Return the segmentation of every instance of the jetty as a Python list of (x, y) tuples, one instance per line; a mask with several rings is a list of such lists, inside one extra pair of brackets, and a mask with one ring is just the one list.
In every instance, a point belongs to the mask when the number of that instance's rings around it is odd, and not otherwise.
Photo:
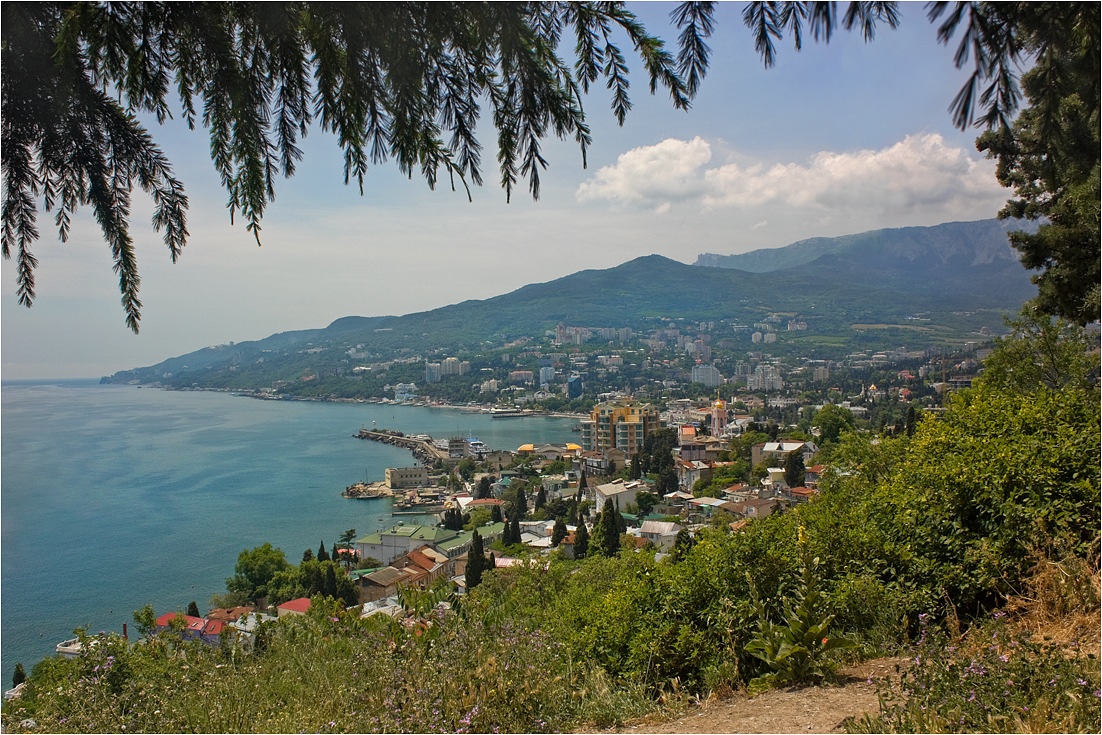
[(355, 436), (360, 439), (380, 442), (405, 448), (411, 450), (415, 459), (425, 465), (432, 465), (439, 461), (446, 461), (448, 457), (448, 452), (435, 446), (430, 439), (410, 437), (401, 432), (383, 429), (369, 430), (362, 427)]

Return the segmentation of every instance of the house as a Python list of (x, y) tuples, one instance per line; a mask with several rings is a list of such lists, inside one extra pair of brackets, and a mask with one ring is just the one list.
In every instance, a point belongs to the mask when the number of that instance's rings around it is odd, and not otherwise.
[(360, 570), (350, 573), (351, 577), (355, 583), (359, 592), (359, 599), (361, 603), (371, 602), (389, 597), (397, 593), (398, 584), (408, 578), (402, 571), (393, 567), (388, 566), (381, 569), (370, 571)]
[(696, 482), (702, 479), (710, 480), (713, 475), (714, 469), (713, 464), (702, 460), (704, 459), (688, 460), (683, 458), (674, 460), (674, 468), (678, 476), (679, 486), (686, 489), (691, 489)]
[(813, 442), (785, 441), (778, 441), (759, 444), (752, 446), (752, 466), (756, 467), (767, 461), (783, 466), (785, 459), (790, 452), (798, 451), (802, 453), (805, 466), (809, 465), (813, 457), (818, 452), (818, 448)]
[(805, 485), (810, 488), (817, 488), (822, 476), (826, 468), (823, 464), (816, 464), (805, 469)]
[(579, 453), (573, 460), (573, 470), (578, 473), (585, 471), (589, 478), (607, 476), (626, 467), (629, 456), (626, 452), (618, 449), (608, 449), (606, 450), (592, 450)]
[(688, 504), (690, 514), (695, 513), (702, 514), (705, 518), (709, 518), (715, 513), (721, 510), (732, 511), (732, 504), (725, 500), (718, 498), (704, 497), (689, 499)]
[(682, 527), (679, 523), (645, 520), (639, 530), (639, 536), (664, 551), (673, 547), (677, 536)]
[(641, 481), (633, 481), (625, 482), (622, 478), (609, 483), (599, 485), (594, 489), (595, 507), (595, 512), (600, 514), (605, 502), (612, 500), (619, 503), (619, 510), (624, 510), (628, 505), (635, 504), (637, 493), (642, 490), (647, 490), (649, 486)]
[[(378, 560), (383, 564), (390, 564), (394, 559), (407, 554), (417, 548), (424, 545), (439, 549), (441, 545), (464, 535), (464, 532), (459, 532), (435, 526), (405, 525), (400, 523), (394, 527), (370, 534), (355, 541), (354, 545), (359, 556), (364, 559), (370, 557)], [(466, 539), (469, 544), (470, 534), (465, 533)], [(461, 551), (453, 555), (458, 556)]]
[(404, 583), (424, 589), (447, 576), (449, 558), (427, 546), (423, 546), (412, 551), (408, 554), (393, 561), (391, 566), (396, 569), (404, 571), (408, 577)]
[(255, 608), (251, 606), (236, 606), (228, 608), (217, 608), (210, 610), (206, 617), (209, 620), (220, 620), (227, 623), (234, 622), (255, 612)]
[(277, 620), (277, 617), (253, 611), (234, 620), (226, 623), (226, 627), (234, 633), (238, 643), (248, 648), (255, 642), (256, 632), (260, 625)]
[(731, 511), (735, 516), (741, 519), (750, 519), (763, 518), (769, 516), (776, 508), (779, 502), (775, 499), (752, 498), (731, 504), (734, 506)]
[(751, 487), (745, 483), (736, 483), (723, 490), (723, 498), (729, 501), (735, 502), (753, 497), (755, 493)]
[(561, 498), (565, 494), (569, 494), (571, 490), (567, 478), (563, 475), (549, 475), (541, 477), (541, 485), (545, 493), (545, 497), (549, 500)]
[(813, 495), (817, 494), (817, 490), (809, 487), (798, 487), (790, 489), (789, 493), (791, 500), (796, 503), (805, 503), (809, 501)]
[(221, 620), (210, 620), (169, 611), (155, 620), (157, 632), (173, 629), (177, 626), (181, 626), (179, 630), (181, 637), (185, 640), (199, 640), (212, 645), (218, 645), (221, 641), (221, 635), (226, 623)]
[(277, 616), (280, 618), (290, 615), (305, 615), (309, 609), (311, 604), (310, 598), (306, 597), (303, 597), (285, 602), (277, 607)]

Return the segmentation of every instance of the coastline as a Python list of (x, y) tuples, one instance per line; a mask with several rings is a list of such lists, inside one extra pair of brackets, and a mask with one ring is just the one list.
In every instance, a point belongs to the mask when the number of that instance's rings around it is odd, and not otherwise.
[[(433, 401), (396, 401), (385, 398), (352, 398), (287, 395), (275, 395), (262, 390), (244, 389), (189, 387), (174, 387), (156, 383), (116, 383), (101, 377), (99, 384), (153, 388), (175, 392), (202, 392), (221, 393), (260, 400), (372, 405), (403, 406), (436, 409), (444, 409), (476, 414), (489, 413), (496, 404), (457, 404)], [(531, 410), (512, 418), (542, 417), (572, 419), (584, 419), (589, 417), (587, 413), (577, 413)], [(48, 384), (56, 381), (40, 381)]]

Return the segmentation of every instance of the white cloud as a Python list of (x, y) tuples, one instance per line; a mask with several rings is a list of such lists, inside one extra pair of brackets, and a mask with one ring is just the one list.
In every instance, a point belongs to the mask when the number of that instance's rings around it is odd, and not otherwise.
[(639, 204), (654, 208), (659, 214), (669, 210), (671, 203), (700, 198), (706, 195), (705, 183), (700, 171), (711, 158), (711, 149), (708, 143), (698, 137), (688, 142), (671, 138), (654, 145), (632, 149), (619, 156), (615, 165), (603, 167), (597, 171), (592, 181), (582, 183), (576, 193), (577, 201), (608, 200), (622, 204)]
[(962, 148), (948, 146), (939, 134), (910, 135), (886, 149), (817, 153), (805, 162), (782, 162), (722, 163), (710, 166), (712, 147), (699, 137), (689, 141), (667, 139), (653, 146), (637, 148), (622, 154), (614, 165), (602, 168), (575, 192), (580, 202), (605, 200), (618, 204), (653, 208), (660, 213), (685, 204), (702, 211), (783, 208), (791, 215), (801, 213), (833, 219), (911, 217), (921, 213), (936, 218), (966, 217), (973, 211), (989, 217), (1007, 195), (994, 178), (994, 165)]

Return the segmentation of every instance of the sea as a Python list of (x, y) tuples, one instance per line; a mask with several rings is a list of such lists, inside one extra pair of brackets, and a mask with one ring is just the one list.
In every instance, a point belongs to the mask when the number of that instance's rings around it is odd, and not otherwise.
[(361, 536), (396, 523), (435, 522), (431, 517), (392, 517), (389, 499), (346, 500), (340, 492), (355, 481), (383, 481), (385, 468), (414, 466), (408, 450), (354, 438), (359, 428), (383, 428), (436, 437), (476, 437), (493, 449), (515, 449), (524, 443), (576, 442), (575, 419), (550, 417), (492, 419), (489, 415), (457, 409), (380, 404), (266, 400), (215, 392), (177, 391), (76, 381), (6, 382), (0, 386), (0, 684), (7, 686), (17, 661), (29, 670), (77, 629), (120, 632), (136, 610), (150, 603), (158, 613), (185, 609), (193, 599), (205, 613), (211, 595), (223, 593), (240, 552), (268, 542), (282, 549), (291, 563), (299, 563), (306, 548), (330, 547), (349, 528)]

